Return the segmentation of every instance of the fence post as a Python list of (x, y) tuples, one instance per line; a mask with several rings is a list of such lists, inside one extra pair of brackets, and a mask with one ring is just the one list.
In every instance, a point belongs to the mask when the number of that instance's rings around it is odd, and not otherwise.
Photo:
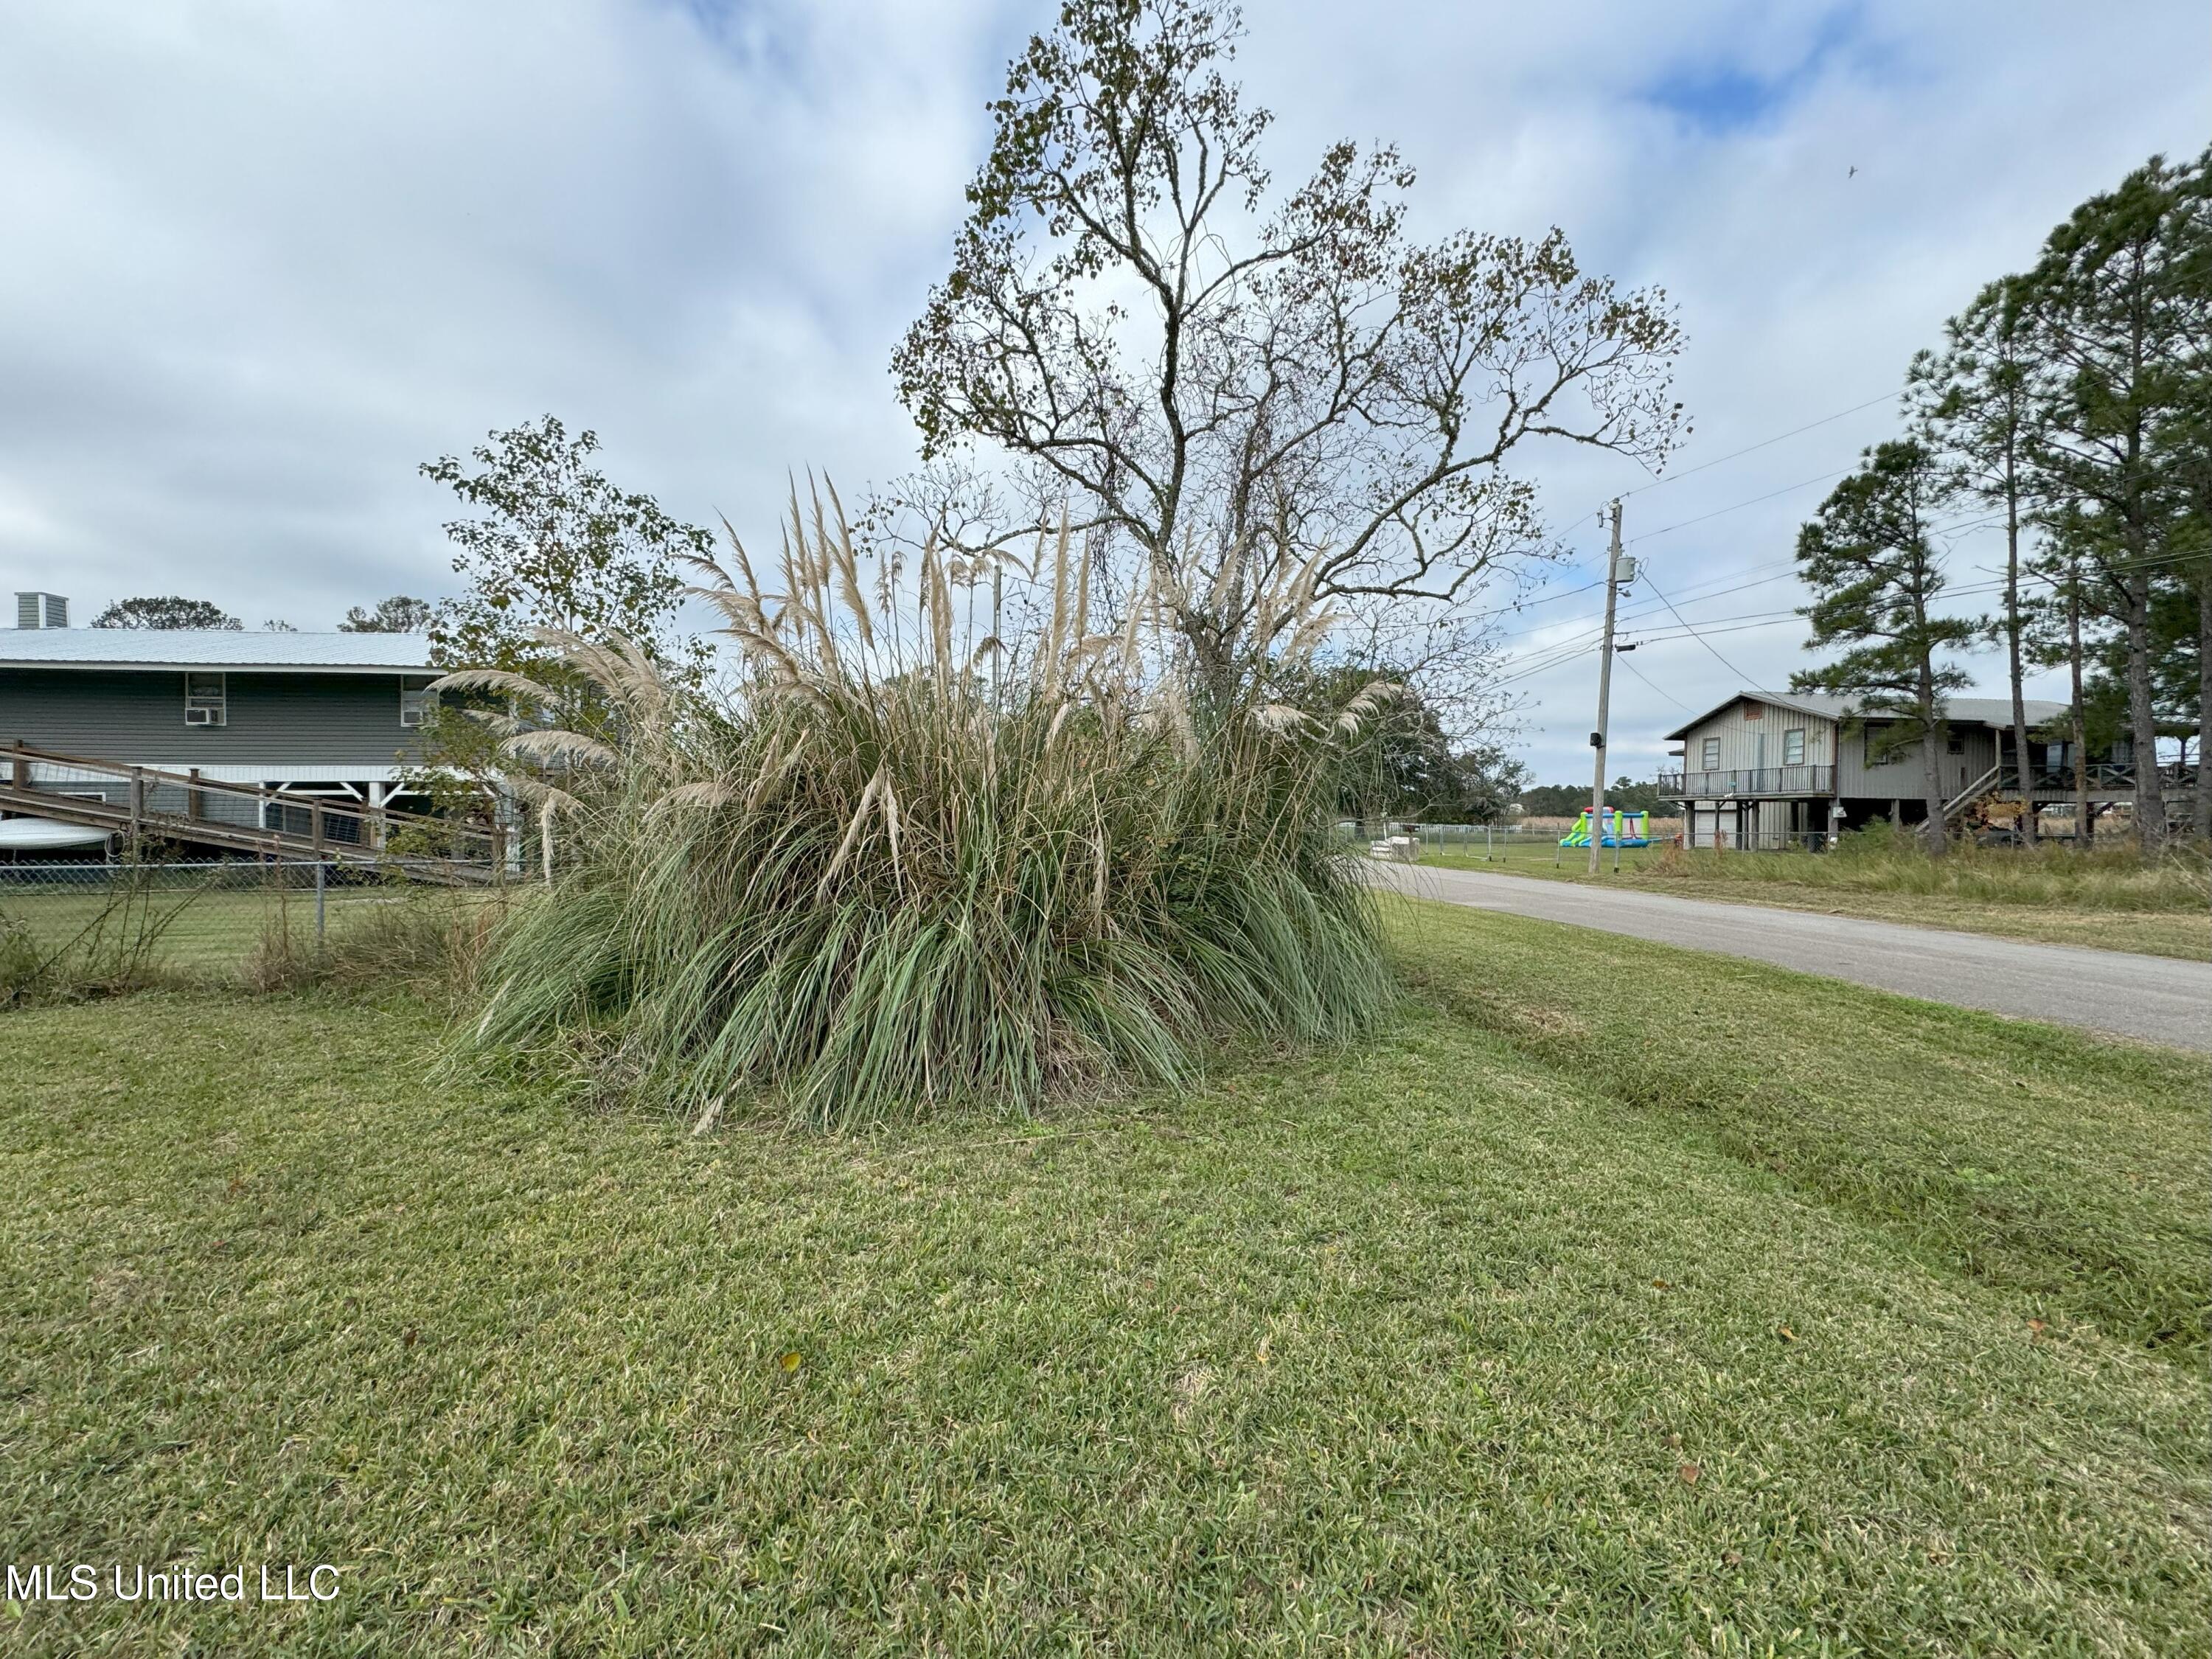
[(188, 775), (194, 783), (186, 789), (186, 816), (189, 822), (198, 822), (204, 819), (205, 808), (204, 793), (196, 786), (200, 776), (200, 768), (189, 768)]
[(316, 937), (319, 946), (324, 942), (325, 932), (325, 907), (326, 864), (319, 858), (315, 865), (315, 925)]
[(143, 769), (134, 765), (131, 769), (128, 795), (129, 799), (130, 833), (134, 849), (141, 836), (145, 798)]
[(30, 769), (28, 761), (23, 751), (26, 746), (23, 739), (18, 736), (13, 741), (14, 754), (11, 775), (13, 787), (18, 789), (27, 789), (30, 785)]

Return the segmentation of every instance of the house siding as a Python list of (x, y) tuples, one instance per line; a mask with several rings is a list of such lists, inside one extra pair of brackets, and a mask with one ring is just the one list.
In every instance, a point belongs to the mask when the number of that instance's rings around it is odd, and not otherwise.
[[(1807, 735), (1802, 764), (1827, 765), (1836, 762), (1835, 721), (1759, 700), (1744, 699), (1697, 726), (1687, 738), (1682, 765), (1688, 773), (1711, 769), (1733, 770), (1783, 766), (1784, 731), (1802, 728)], [(1703, 757), (1704, 739), (1717, 736), (1721, 744), (1720, 759), (1709, 769)]]
[(349, 766), (386, 767), (419, 760), (418, 732), (399, 724), (402, 686), (426, 686), (434, 675), (404, 672), (341, 674), (273, 671), (228, 673), (226, 723), (215, 728), (185, 726), (185, 671), (0, 669), (0, 743), (16, 738), (33, 748), (124, 763), (182, 767), (266, 764), (290, 769), (327, 766), (332, 780), (345, 778)]
[[(1915, 741), (1877, 765), (1867, 764), (1868, 743), (1880, 728), (1871, 726), (1867, 731), (1845, 732), (1841, 740), (1838, 793), (1845, 799), (1918, 799), (1923, 796), (1925, 787), (1920, 744)], [(1996, 763), (1997, 735), (1984, 726), (1954, 726), (1954, 734), (1961, 740), (1963, 753), (1942, 756), (1941, 779), (1947, 800), (1983, 775)]]

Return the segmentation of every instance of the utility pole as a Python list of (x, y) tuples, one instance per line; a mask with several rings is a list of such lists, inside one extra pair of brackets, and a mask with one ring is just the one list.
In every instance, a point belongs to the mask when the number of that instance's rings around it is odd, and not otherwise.
[(1611, 506), (1611, 532), (1607, 577), (1607, 592), (1595, 729), (1591, 735), (1594, 761), (1588, 872), (1593, 875), (1599, 873), (1605, 821), (1604, 794), (1606, 781), (1610, 676), (1614, 642), (1616, 608), (1622, 569), (1620, 501), (1615, 498)]

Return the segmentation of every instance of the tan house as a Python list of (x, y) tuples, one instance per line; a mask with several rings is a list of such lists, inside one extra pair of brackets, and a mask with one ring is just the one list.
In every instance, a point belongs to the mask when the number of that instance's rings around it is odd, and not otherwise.
[[(1660, 773), (1660, 793), (1680, 803), (1688, 845), (1743, 848), (1814, 843), (1841, 830), (1860, 827), (1876, 817), (1906, 825), (1927, 817), (1921, 748), (1917, 740), (1878, 761), (1873, 758), (1892, 722), (1876, 717), (1856, 721), (1851, 699), (1746, 690), (1668, 734), (1676, 769)], [(1948, 817), (1956, 818), (1998, 793), (2019, 793), (2008, 699), (1956, 697), (1947, 700), (1948, 723), (1940, 768)], [(2075, 781), (2070, 744), (2037, 740), (2036, 732), (2067, 714), (2063, 702), (2027, 701), (2033, 795), (2039, 803), (2071, 800)], [(2120, 750), (2093, 757), (2093, 800), (2131, 799), (2134, 776), (2124, 742)]]

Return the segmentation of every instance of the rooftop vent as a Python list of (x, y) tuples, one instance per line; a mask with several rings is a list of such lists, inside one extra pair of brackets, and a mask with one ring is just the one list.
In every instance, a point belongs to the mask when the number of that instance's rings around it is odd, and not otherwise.
[(21, 592), (17, 593), (17, 628), (27, 629), (69, 628), (66, 597), (50, 593)]

